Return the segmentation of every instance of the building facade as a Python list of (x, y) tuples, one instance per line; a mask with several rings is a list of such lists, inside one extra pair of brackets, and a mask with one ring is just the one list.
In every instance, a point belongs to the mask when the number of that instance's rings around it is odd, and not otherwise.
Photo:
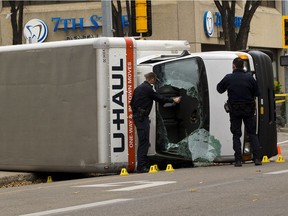
[[(223, 34), (218, 10), (213, 0), (198, 1), (188, 0), (184, 1), (176, 0), (152, 0), (152, 36), (146, 39), (187, 40), (191, 46), (191, 52), (196, 52), (218, 50), (224, 50), (224, 45)], [(100, 1), (69, 1), (71, 2), (60, 1), (51, 2), (45, 1), (31, 2), (31, 5), (24, 5), (24, 11), (23, 24), (25, 25), (23, 33), (23, 43), (29, 42), (33, 41), (33, 35), (41, 38), (41, 42), (78, 39), (83, 38), (102, 37), (102, 6)], [(247, 48), (267, 49), (273, 52), (275, 59), (273, 63), (274, 71), (274, 79), (279, 81), (285, 87), (284, 69), (279, 64), (279, 56), (283, 55), (282, 42), (282, 1), (263, 1), (264, 2), (257, 10), (252, 20)], [(0, 46), (12, 45), (12, 33), (10, 8), (7, 2), (0, 0)], [(238, 0), (236, 6), (236, 12), (235, 27), (239, 26), (243, 13), (246, 0)], [(211, 20), (207, 23), (207, 15)], [(121, 6), (125, 6), (125, 1), (123, 1)], [(125, 15), (125, 8), (123, 8), (123, 15)]]

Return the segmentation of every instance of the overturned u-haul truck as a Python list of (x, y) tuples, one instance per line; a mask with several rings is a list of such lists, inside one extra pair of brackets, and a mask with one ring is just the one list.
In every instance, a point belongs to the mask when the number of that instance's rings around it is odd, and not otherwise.
[[(132, 112), (129, 104), (135, 87), (143, 81), (145, 73), (154, 71), (159, 79), (155, 87), (158, 92), (167, 96), (183, 96), (180, 105), (166, 108), (155, 102), (151, 115), (151, 130), (149, 156), (152, 160), (159, 162), (184, 161), (199, 161), (230, 162), (234, 160), (232, 145), (232, 136), (229, 130), (229, 117), (222, 107), (228, 96), (216, 93), (216, 85), (226, 74), (231, 72), (233, 58), (240, 56), (244, 59), (247, 70), (255, 74), (263, 95), (257, 99), (258, 109), (257, 115), (258, 123), (258, 134), (264, 154), (270, 157), (277, 154), (277, 146), (271, 59), (265, 54), (258, 51), (241, 52), (189, 53), (189, 44), (185, 41), (143, 41), (126, 38), (102, 38), (0, 47), (0, 170), (55, 172), (117, 172), (126, 167), (130, 172), (135, 169), (136, 163), (137, 136), (132, 119)], [(243, 147), (248, 161), (253, 157), (249, 148), (249, 139), (243, 135)]]

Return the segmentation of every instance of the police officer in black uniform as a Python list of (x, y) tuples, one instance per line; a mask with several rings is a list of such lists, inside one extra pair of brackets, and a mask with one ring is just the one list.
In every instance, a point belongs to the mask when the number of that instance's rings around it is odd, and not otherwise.
[(150, 144), (149, 140), (150, 128), (150, 124), (149, 115), (152, 109), (153, 101), (156, 101), (162, 103), (180, 103), (180, 97), (171, 98), (165, 97), (154, 91), (153, 86), (156, 82), (156, 74), (152, 72), (145, 75), (146, 80), (135, 89), (130, 103), (133, 113), (133, 118), (135, 125), (137, 129), (138, 140), (137, 159), (137, 172), (142, 173), (149, 171), (149, 161), (147, 155)]
[(253, 149), (253, 157), (255, 165), (262, 165), (260, 158), (261, 158), (261, 151), (259, 141), (256, 132), (255, 100), (260, 94), (258, 86), (256, 81), (250, 74), (246, 73), (243, 69), (244, 63), (241, 58), (235, 58), (233, 61), (233, 70), (232, 74), (228, 74), (218, 83), (217, 87), (217, 91), (222, 94), (227, 90), (228, 94), (228, 102), (230, 118), (230, 129), (233, 136), (233, 145), (235, 160), (235, 167), (242, 167), (242, 159), (241, 144), (240, 137), (242, 136), (241, 125), (243, 120), (246, 130), (249, 136), (250, 141)]

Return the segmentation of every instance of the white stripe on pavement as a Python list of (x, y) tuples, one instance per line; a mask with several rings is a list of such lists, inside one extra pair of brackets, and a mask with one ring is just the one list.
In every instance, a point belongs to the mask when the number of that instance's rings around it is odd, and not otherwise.
[(139, 185), (127, 187), (116, 189), (108, 190), (111, 191), (115, 191), (113, 192), (119, 191), (117, 192), (122, 191), (129, 191), (142, 189), (146, 188), (155, 187), (168, 184), (176, 183), (176, 181), (156, 181), (154, 182), (149, 182)]
[(282, 171), (278, 171), (265, 173), (263, 174), (273, 174), (271, 175), (275, 174), (273, 175), (278, 174), (288, 173), (288, 170), (280, 170)]
[(110, 200), (98, 202), (86, 204), (74, 206), (63, 208), (62, 208), (51, 210), (39, 212), (29, 214), (19, 215), (20, 216), (41, 216), (53, 214), (66, 212), (70, 211), (74, 211), (76, 210), (89, 208), (101, 206), (106, 205), (113, 204), (121, 202), (123, 202), (128, 201), (133, 199), (112, 199), (114, 200)]
[[(277, 145), (283, 144), (282, 145), (284, 144), (284, 143), (288, 143), (288, 140), (284, 140), (286, 141), (278, 142)], [(286, 145), (288, 144), (285, 144)]]
[[(126, 182), (119, 182), (100, 184), (89, 185), (73, 186), (76, 187), (86, 188), (91, 187), (99, 188), (114, 187), (121, 187), (117, 189), (111, 189), (107, 191), (114, 191), (112, 192), (119, 191), (130, 191), (154, 187), (170, 184), (176, 183), (176, 181), (128, 181)], [(133, 186), (125, 186), (128, 185), (130, 184)]]

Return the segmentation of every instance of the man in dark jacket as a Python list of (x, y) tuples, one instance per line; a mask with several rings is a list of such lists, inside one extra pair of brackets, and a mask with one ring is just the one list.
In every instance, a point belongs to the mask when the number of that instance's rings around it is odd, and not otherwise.
[(138, 140), (137, 159), (137, 172), (142, 173), (149, 171), (149, 161), (147, 155), (150, 144), (149, 140), (150, 128), (150, 124), (149, 115), (151, 111), (152, 107), (154, 101), (162, 103), (180, 103), (180, 97), (172, 98), (165, 97), (154, 91), (153, 86), (156, 82), (156, 74), (152, 72), (145, 75), (146, 80), (135, 89), (132, 97), (130, 105), (132, 109), (133, 113), (133, 118), (135, 125), (137, 129)]
[(241, 126), (243, 121), (251, 143), (253, 150), (253, 157), (255, 165), (262, 165), (261, 160), (261, 151), (259, 141), (256, 132), (255, 102), (255, 97), (258, 97), (260, 94), (258, 86), (256, 81), (250, 74), (246, 73), (243, 69), (244, 64), (243, 60), (239, 58), (235, 58), (233, 61), (233, 70), (232, 74), (228, 74), (218, 83), (217, 87), (217, 91), (222, 94), (227, 90), (228, 92), (228, 102), (230, 110), (230, 129), (233, 136), (233, 145), (235, 160), (235, 166), (238, 167), (242, 166), (242, 158), (241, 143), (240, 138), (242, 135)]

